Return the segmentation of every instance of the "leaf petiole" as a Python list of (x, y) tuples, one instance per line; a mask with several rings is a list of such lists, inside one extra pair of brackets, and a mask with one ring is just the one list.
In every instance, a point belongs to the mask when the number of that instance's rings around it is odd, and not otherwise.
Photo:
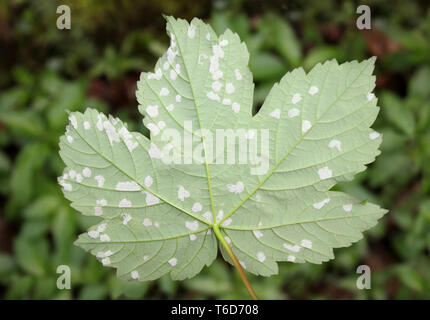
[(249, 293), (254, 300), (258, 300), (258, 298), (247, 277), (244, 270), (239, 262), (237, 258), (223, 236), (219, 228), (219, 224), (214, 224), (213, 227), (214, 232), (217, 237), (232, 260), (241, 278), (241, 279)]

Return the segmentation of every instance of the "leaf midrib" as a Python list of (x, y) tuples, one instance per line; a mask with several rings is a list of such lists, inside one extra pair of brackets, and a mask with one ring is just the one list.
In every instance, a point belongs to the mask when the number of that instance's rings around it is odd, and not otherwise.
[[(184, 68), (187, 74), (188, 80), (189, 78), (189, 83), (193, 98), (193, 101), (196, 109), (196, 113), (200, 129), (201, 131), (203, 128), (201, 122), (200, 116), (199, 107), (197, 103), (196, 97), (189, 70), (188, 71), (188, 66), (184, 57), (178, 35), (176, 33), (175, 29), (172, 25), (172, 30), (177, 40), (177, 46), (182, 58), (184, 64)], [(212, 190), (211, 178), (210, 171), (208, 163), (207, 154), (204, 135), (202, 135), (201, 138), (204, 153), (205, 157), (205, 161), (204, 163), (206, 172), (208, 188), (209, 196), (212, 212), (213, 224), (216, 224), (215, 206), (214, 205)], [(199, 57), (200, 49), (200, 44), (201, 30), (199, 30), (198, 35), (199, 39), (198, 54)]]

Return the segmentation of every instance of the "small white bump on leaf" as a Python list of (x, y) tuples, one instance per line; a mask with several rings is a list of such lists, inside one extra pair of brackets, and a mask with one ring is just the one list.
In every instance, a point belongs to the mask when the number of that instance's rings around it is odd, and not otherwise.
[(232, 99), (224, 98), (222, 102), (223, 105), (231, 105), (232, 101), (230, 100)]
[(162, 153), (160, 149), (153, 143), (150, 144), (149, 154), (151, 158), (160, 159), (161, 159), (162, 155)]
[(197, 202), (193, 204), (192, 209), (193, 212), (200, 212), (202, 210), (202, 206), (201, 203)]
[(288, 255), (287, 260), (287, 261), (291, 262), (295, 262), (296, 261), (296, 257), (292, 255)]
[(91, 177), (91, 170), (87, 167), (85, 167), (82, 172), (82, 175), (87, 178)]
[(101, 200), (96, 200), (96, 204), (100, 206), (106, 206), (107, 204), (107, 200), (105, 199), (99, 199)]
[(244, 185), (242, 181), (239, 181), (235, 183), (237, 184), (228, 184), (227, 187), (229, 192), (233, 193), (238, 194), (244, 191)]
[(296, 104), (302, 100), (302, 98), (300, 94), (298, 93), (297, 93), (293, 95), (291, 102), (294, 104)]
[(292, 245), (285, 243), (284, 242), (283, 247), (286, 249), (292, 252), (299, 252), (301, 248), (299, 245)]
[(130, 201), (126, 199), (123, 199), (119, 202), (118, 207), (131, 207), (132, 205), (131, 201)]
[(105, 178), (103, 176), (99, 175), (97, 176), (95, 176), (94, 179), (96, 179), (97, 183), (97, 184), (99, 187), (99, 188), (103, 187), (103, 186), (105, 182)]
[(190, 24), (188, 28), (187, 34), (190, 39), (193, 39), (195, 37), (196, 27), (192, 24)]
[(141, 187), (134, 181), (126, 181), (124, 182), (118, 182), (116, 185), (115, 189), (121, 191), (137, 191), (141, 190)]
[(91, 238), (95, 239), (99, 237), (99, 232), (96, 230), (90, 230), (92, 231), (88, 231), (88, 236)]
[(179, 185), (178, 188), (178, 198), (180, 201), (184, 201), (185, 198), (189, 198), (190, 196), (190, 192), (183, 187), (184, 186)]
[(232, 109), (234, 113), (238, 113), (240, 110), (240, 104), (236, 102), (233, 102), (232, 105)]
[(215, 92), (219, 92), (222, 87), (222, 83), (218, 81), (214, 81), (211, 86), (212, 88)]
[(169, 94), (169, 90), (167, 88), (163, 87), (160, 91), (159, 95), (162, 96), (167, 96)]
[(231, 94), (235, 92), (235, 88), (233, 84), (231, 83), (227, 83), (226, 86), (225, 90), (227, 94)]
[(370, 133), (369, 136), (370, 139), (373, 140), (377, 139), (380, 135), (381, 134), (375, 131), (374, 131)]
[(147, 218), (146, 217), (143, 221), (143, 225), (146, 227), (152, 226), (152, 222), (151, 219)]
[(150, 176), (146, 176), (144, 180), (144, 183), (145, 187), (151, 187), (151, 186), (153, 183), (153, 178)]
[(175, 266), (176, 266), (178, 261), (177, 258), (173, 257), (175, 258), (171, 258), (168, 262), (170, 265), (174, 267)]
[(95, 208), (94, 206), (94, 215), (97, 216), (101, 216), (103, 213), (103, 211), (101, 207), (96, 206)]
[(280, 109), (277, 109), (273, 110), (270, 114), (271, 117), (278, 119), (280, 118), (281, 113)]
[(260, 238), (263, 237), (263, 233), (259, 230), (254, 230), (253, 233), (254, 234), (256, 238)]
[(75, 116), (74, 115), (70, 115), (69, 118), (71, 125), (75, 128), (73, 129), (77, 129), (77, 120)]
[(266, 260), (266, 257), (264, 253), (260, 251), (260, 252), (257, 253), (257, 257), (258, 261), (263, 262)]
[(160, 199), (156, 196), (150, 192), (146, 191), (141, 192), (146, 195), (145, 201), (148, 206), (153, 205), (160, 203)]
[(242, 81), (242, 76), (239, 69), (235, 69), (235, 74), (236, 80), (240, 81), (241, 79)]
[(123, 214), (122, 217), (123, 221), (122, 222), (123, 225), (127, 225), (129, 221), (133, 220), (132, 219), (131, 215), (127, 214)]
[(315, 209), (319, 210), (325, 205), (330, 202), (330, 199), (328, 198), (325, 199), (317, 203), (314, 203), (313, 206)]
[(212, 219), (212, 213), (209, 211), (206, 212), (202, 215), (207, 221), (211, 223), (213, 222)]
[(301, 239), (301, 246), (305, 248), (311, 249), (312, 247), (312, 241), (307, 239), (303, 239), (302, 241)]
[(224, 211), (223, 210), (219, 210), (217, 215), (216, 217), (216, 221), (218, 222), (223, 219), (224, 215)]
[(198, 229), (199, 225), (198, 221), (186, 221), (185, 224), (186, 228), (192, 231), (196, 231)]
[(228, 218), (222, 222), (222, 226), (228, 226), (232, 223), (232, 219), (230, 218)]
[(305, 133), (310, 129), (312, 125), (311, 126), (311, 122), (307, 120), (303, 120), (302, 123), (302, 132)]
[(107, 226), (107, 224), (105, 223), (103, 223), (99, 225), (97, 229), (98, 232), (101, 233), (105, 231)]
[(339, 152), (340, 150), (341, 152), (341, 142), (339, 140), (335, 139), (334, 139), (330, 141), (328, 145), (330, 149), (331, 148), (337, 148)]
[(103, 242), (109, 242), (111, 240), (109, 236), (107, 234), (104, 234), (100, 235), (100, 241)]
[(291, 108), (293, 109), (288, 110), (288, 116), (289, 118), (293, 118), (299, 116), (300, 114), (300, 110), (296, 108)]
[(352, 209), (352, 204), (347, 204), (342, 206), (344, 211), (346, 212), (350, 212)]
[(318, 170), (318, 175), (321, 180), (323, 180), (328, 179), (332, 177), (332, 170), (326, 166)]
[(309, 94), (313, 96), (314, 95), (319, 92), (319, 91), (318, 87), (314, 86), (311, 86), (308, 92)]
[(212, 91), (211, 91), (207, 93), (207, 97), (211, 100), (218, 101), (219, 103), (220, 99), (219, 95), (215, 93)]

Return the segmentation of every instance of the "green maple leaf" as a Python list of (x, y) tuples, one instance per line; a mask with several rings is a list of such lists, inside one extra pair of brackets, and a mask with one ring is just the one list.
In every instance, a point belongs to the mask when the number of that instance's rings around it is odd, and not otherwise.
[[(100, 216), (101, 222), (79, 237), (75, 243), (98, 257), (103, 264), (117, 269), (118, 277), (126, 279), (153, 280), (169, 272), (173, 279), (184, 279), (197, 275), (205, 265), (209, 266), (217, 256), (218, 244), (225, 259), (236, 266), (243, 276), (243, 269), (257, 275), (269, 276), (278, 273), (278, 261), (321, 263), (333, 258), (333, 248), (348, 246), (362, 238), (362, 232), (373, 226), (386, 211), (371, 203), (364, 203), (341, 192), (329, 191), (337, 182), (350, 180), (378, 155), (382, 136), (370, 128), (379, 111), (372, 91), (375, 85), (374, 58), (359, 63), (355, 61), (339, 65), (335, 60), (316, 65), (307, 75), (301, 67), (289, 72), (272, 89), (261, 109), (254, 117), (251, 112), (254, 83), (248, 67), (249, 52), (237, 35), (228, 30), (218, 38), (210, 26), (196, 18), (191, 22), (167, 17), (167, 30), (171, 40), (170, 49), (158, 60), (153, 73), (143, 73), (138, 84), (137, 97), (144, 122), (151, 132), (150, 139), (137, 132), (129, 132), (124, 122), (91, 109), (71, 113), (65, 135), (60, 140), (60, 154), (67, 167), (59, 180), (65, 195), (75, 209), (85, 215)], [(209, 138), (221, 129), (237, 133), (237, 142), (222, 153), (212, 152), (214, 142)], [(230, 152), (249, 157), (247, 162), (215, 162)], [(260, 154), (252, 154), (252, 146), (261, 147)], [(174, 139), (174, 132), (183, 132), (183, 139)], [(240, 149), (249, 143), (249, 150)], [(269, 139), (262, 144), (264, 136)]]

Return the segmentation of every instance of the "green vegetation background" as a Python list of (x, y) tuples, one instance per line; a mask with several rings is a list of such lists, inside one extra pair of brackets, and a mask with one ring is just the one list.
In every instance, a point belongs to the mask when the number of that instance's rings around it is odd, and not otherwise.
[[(90, 217), (84, 217), (72, 209), (64, 198), (56, 181), (63, 168), (58, 152), (58, 142), (67, 122), (66, 110), (82, 110), (91, 106), (126, 119), (131, 129), (145, 131), (136, 107), (135, 85), (141, 71), (149, 71), (168, 45), (162, 13), (190, 19), (195, 16), (205, 19), (220, 33), (227, 27), (238, 33), (251, 53), (250, 65), (256, 85), (254, 100), (257, 109), (272, 86), (289, 70), (302, 65), (307, 71), (318, 62), (333, 58), (343, 61), (377, 56), (377, 96), (382, 110), (374, 128), (383, 133), (382, 155), (352, 182), (337, 187), (362, 199), (378, 203), (390, 211), (375, 228), (365, 234), (364, 239), (350, 247), (335, 250), (336, 259), (322, 265), (281, 263), (279, 275), (268, 278), (249, 276), (257, 293), (264, 299), (430, 299), (430, 13), (428, 1), (367, 1), (372, 10), (372, 30), (360, 31), (355, 27), (357, 2), (353, 1), (186, 1), (112, 1), (59, 1), (0, 1), (0, 299), (152, 299), (156, 298), (199, 299), (241, 299), (249, 297), (236, 273), (220, 259), (196, 277), (182, 282), (174, 282), (167, 276), (153, 282), (138, 283), (117, 280), (112, 269), (102, 267), (96, 259), (73, 245), (76, 236), (95, 221)], [(70, 4), (72, 15), (72, 30), (58, 30), (56, 9), (59, 4)], [(56, 289), (57, 265), (70, 265), (72, 272), (72, 290)], [(358, 291), (356, 268), (362, 264), (370, 265), (372, 272), (372, 289)]]

